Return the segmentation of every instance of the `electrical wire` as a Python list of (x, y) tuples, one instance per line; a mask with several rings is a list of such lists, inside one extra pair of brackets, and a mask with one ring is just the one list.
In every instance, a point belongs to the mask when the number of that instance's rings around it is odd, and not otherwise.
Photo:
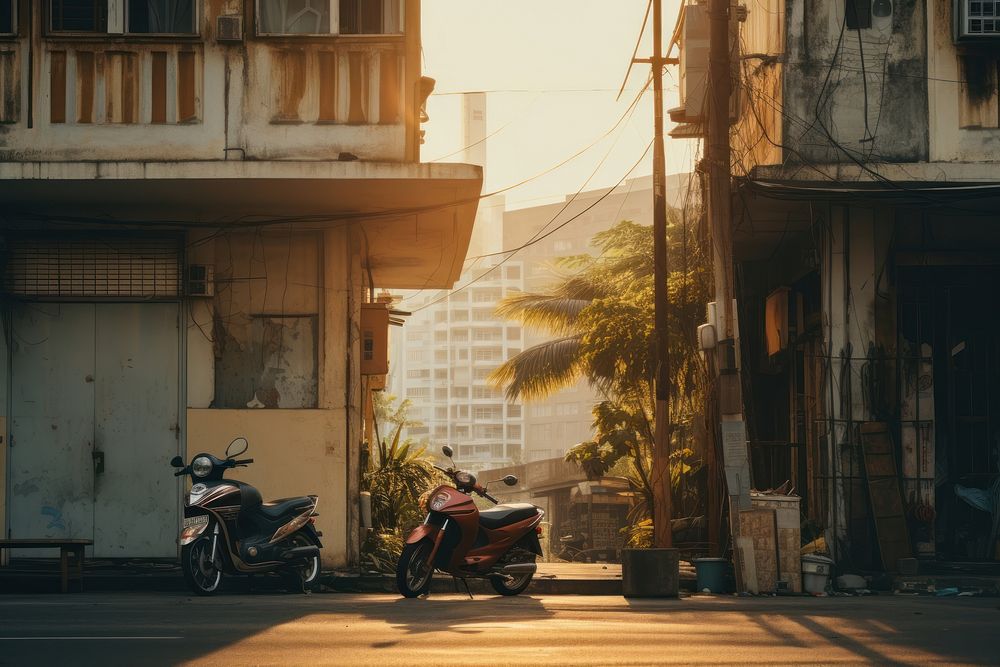
[[(607, 197), (637, 168), (645, 158), (653, 144), (652, 140), (647, 146), (640, 157), (619, 180), (613, 187), (608, 190), (587, 207), (548, 232), (525, 246), (532, 245), (555, 233), (590, 210)], [(440, 297), (411, 310), (412, 313), (419, 312), (440, 302), (452, 295), (461, 291), (480, 281), (510, 260), (521, 248), (510, 251), (509, 255), (488, 270), (459, 287), (447, 292)]]

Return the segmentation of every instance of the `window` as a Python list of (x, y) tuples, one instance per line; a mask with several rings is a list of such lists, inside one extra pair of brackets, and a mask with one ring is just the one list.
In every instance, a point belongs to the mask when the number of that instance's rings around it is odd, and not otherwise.
[(487, 380), (493, 371), (492, 369), (486, 368), (478, 368), (474, 370), (473, 376), (476, 381), (483, 381)]
[(521, 425), (507, 425), (507, 435), (508, 439), (515, 440), (520, 440), (521, 436)]
[(434, 354), (435, 359), (435, 363), (447, 363), (448, 359), (448, 350), (437, 350)]
[(500, 399), (500, 391), (491, 387), (477, 386), (473, 388), (473, 399)]
[(457, 310), (452, 312), (452, 322), (468, 322), (469, 318), (468, 310)]
[(446, 343), (448, 340), (448, 332), (449, 331), (445, 330), (435, 332), (434, 339), (435, 343)]
[(477, 290), (473, 296), (473, 301), (477, 303), (487, 303), (499, 301), (501, 297), (501, 293), (499, 289), (489, 289), (485, 290)]
[(572, 241), (566, 240), (556, 240), (553, 245), (553, 250), (558, 253), (571, 251), (573, 249), (573, 245)]
[(429, 378), (430, 369), (409, 369), (407, 372), (407, 379), (424, 379)]
[(507, 417), (512, 418), (520, 418), (522, 413), (521, 410), (521, 405), (508, 404), (507, 409)]
[(483, 349), (475, 349), (474, 360), (478, 362), (482, 362), (499, 361), (502, 355), (499, 350), (492, 348), (487, 348)]
[(266, 34), (331, 34), (331, 3), (327, 0), (258, 0), (258, 32)]
[(426, 357), (424, 349), (416, 348), (417, 349), (412, 348), (407, 350), (407, 361), (411, 362), (420, 363), (424, 362)]
[(439, 369), (434, 369), (434, 376), (435, 380), (448, 380), (448, 369), (444, 368)]
[(518, 266), (511, 266), (505, 268), (505, 278), (509, 280), (519, 280), (521, 276), (521, 268)]
[(448, 316), (448, 312), (443, 310), (435, 312), (435, 323), (442, 323), (447, 322)]
[(469, 426), (457, 426), (453, 428), (453, 438), (468, 438), (469, 432)]
[(434, 415), (435, 419), (439, 419), (443, 420), (448, 418), (448, 411), (447, 407), (434, 407)]
[(452, 397), (456, 399), (467, 399), (469, 395), (469, 390), (467, 386), (452, 386)]
[(478, 420), (497, 420), (502, 419), (502, 409), (498, 406), (476, 406), (474, 413), (474, 418)]
[(387, 34), (401, 32), (400, 2), (391, 0), (339, 0), (340, 28), (341, 34)]
[[(197, 32), (196, 0), (49, 0), (49, 27), (52, 32), (132, 34), (193, 34)], [(0, 8), (12, 4), (11, 0), (0, 0)], [(0, 19), (0, 32), (5, 32), (2, 28), (3, 19)], [(121, 10), (124, 5), (124, 18)]]
[(506, 337), (508, 341), (515, 341), (520, 339), (521, 335), (521, 327), (512, 326), (507, 328), (506, 333)]
[(14, 29), (15, 23), (14, 7), (15, 3), (14, 0), (0, 0), (0, 34), (12, 34), (16, 31)]
[(489, 309), (474, 309), (473, 312), (473, 321), (493, 321), (494, 317), (493, 310)]
[(447, 388), (435, 388), (434, 393), (434, 399), (437, 401), (446, 401), (448, 397), (448, 392)]
[(411, 387), (406, 390), (407, 399), (426, 399), (430, 397), (430, 388), (426, 387)]
[(258, 33), (280, 35), (366, 34), (393, 34), (402, 32), (402, 0), (257, 0)]
[(140, 34), (190, 34), (196, 32), (196, 23), (195, 0), (129, 0), (128, 7), (128, 32)]
[(49, 10), (50, 22), (50, 27), (53, 32), (107, 32), (108, 0), (50, 0)]

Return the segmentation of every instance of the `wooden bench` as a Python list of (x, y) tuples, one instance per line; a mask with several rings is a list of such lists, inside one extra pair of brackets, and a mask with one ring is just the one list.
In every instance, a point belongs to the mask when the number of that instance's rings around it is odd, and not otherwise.
[(87, 539), (68, 539), (50, 538), (28, 539), (16, 538), (18, 539), (0, 539), (0, 550), (9, 549), (56, 548), (60, 549), (61, 592), (68, 593), (70, 579), (76, 579), (79, 583), (79, 590), (83, 590), (83, 572), (84, 548), (93, 544), (93, 540)]

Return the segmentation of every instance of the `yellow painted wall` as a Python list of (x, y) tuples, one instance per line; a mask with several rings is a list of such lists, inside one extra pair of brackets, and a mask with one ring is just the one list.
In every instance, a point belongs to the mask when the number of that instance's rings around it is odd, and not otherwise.
[(323, 567), (327, 568), (345, 565), (347, 550), (347, 488), (346, 481), (347, 449), (344, 442), (346, 429), (344, 410), (286, 410), (264, 409), (250, 410), (188, 409), (187, 461), (198, 452), (212, 453), (221, 458), (231, 440), (242, 435), (249, 440), (250, 448), (243, 458), (251, 457), (256, 461), (248, 467), (228, 472), (226, 476), (252, 484), (260, 491), (265, 501), (292, 496), (315, 494), (319, 496), (317, 526), (323, 533)]

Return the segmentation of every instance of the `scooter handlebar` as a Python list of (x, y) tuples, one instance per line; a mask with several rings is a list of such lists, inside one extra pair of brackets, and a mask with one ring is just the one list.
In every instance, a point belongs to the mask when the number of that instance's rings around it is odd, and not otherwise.
[(234, 460), (234, 464), (237, 465), (246, 465), (250, 464), (254, 462), (254, 458), (250, 458), (248, 459), (238, 460)]

